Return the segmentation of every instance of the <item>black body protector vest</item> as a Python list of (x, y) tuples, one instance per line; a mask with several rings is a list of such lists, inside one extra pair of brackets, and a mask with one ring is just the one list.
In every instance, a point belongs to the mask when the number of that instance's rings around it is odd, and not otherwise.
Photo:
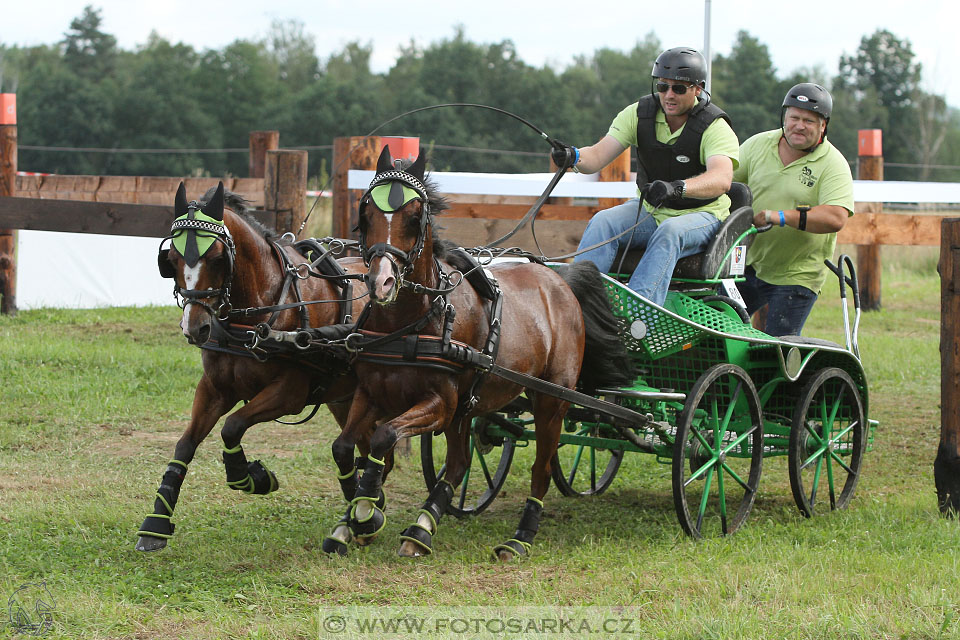
[[(722, 109), (708, 101), (701, 101), (690, 111), (682, 132), (673, 145), (657, 141), (655, 127), (656, 115), (660, 107), (659, 99), (650, 93), (639, 99), (637, 112), (638, 116), (636, 153), (638, 165), (637, 184), (640, 189), (653, 180), (663, 180), (668, 182), (690, 178), (706, 171), (706, 166), (700, 162), (700, 146), (703, 133), (717, 118), (723, 118), (732, 126), (730, 118)], [(688, 198), (670, 199), (669, 206), (675, 209), (695, 209), (714, 201), (718, 198)]]

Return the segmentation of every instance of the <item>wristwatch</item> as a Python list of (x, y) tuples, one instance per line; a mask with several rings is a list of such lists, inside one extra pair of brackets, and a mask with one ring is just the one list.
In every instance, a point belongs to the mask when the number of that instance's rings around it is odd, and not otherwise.
[(799, 213), (799, 219), (797, 228), (801, 231), (805, 231), (807, 222), (807, 214), (810, 209), (809, 206), (798, 206), (797, 209)]

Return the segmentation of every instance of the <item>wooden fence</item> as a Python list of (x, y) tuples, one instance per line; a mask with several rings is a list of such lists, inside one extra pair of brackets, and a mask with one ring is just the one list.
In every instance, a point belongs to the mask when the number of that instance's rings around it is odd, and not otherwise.
[(252, 212), (259, 220), (281, 232), (296, 231), (306, 216), (307, 151), (277, 149), (280, 135), (275, 131), (250, 133), (250, 178), (221, 178), (106, 176), (17, 175), (16, 125), (0, 125), (0, 313), (12, 314), (16, 313), (16, 230), (34, 230), (151, 237), (162, 237), (168, 234), (174, 218), (172, 202), (180, 181), (184, 181), (189, 199), (197, 198), (221, 180), (226, 188), (246, 198), (256, 209)]

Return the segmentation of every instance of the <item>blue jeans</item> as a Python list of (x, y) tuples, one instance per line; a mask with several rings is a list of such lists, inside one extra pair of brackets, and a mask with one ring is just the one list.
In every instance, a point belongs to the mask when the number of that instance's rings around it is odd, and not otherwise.
[(640, 199), (632, 199), (620, 205), (598, 212), (589, 221), (579, 245), (580, 250), (610, 239), (636, 223), (639, 215), (639, 223), (635, 229), (616, 240), (577, 256), (574, 261), (591, 260), (601, 272), (607, 273), (611, 270), (618, 249), (629, 242), (629, 249), (646, 247), (645, 253), (628, 281), (629, 288), (658, 305), (664, 305), (672, 273), (678, 260), (703, 251), (715, 234), (721, 222), (709, 212), (693, 212), (666, 219), (659, 226), (651, 213), (641, 207)]
[(747, 312), (751, 314), (768, 304), (766, 320), (763, 330), (772, 336), (800, 335), (803, 326), (818, 297), (812, 290), (800, 285), (776, 285), (768, 283), (758, 278), (754, 269), (748, 266), (745, 271), (745, 280), (737, 285), (747, 307)]

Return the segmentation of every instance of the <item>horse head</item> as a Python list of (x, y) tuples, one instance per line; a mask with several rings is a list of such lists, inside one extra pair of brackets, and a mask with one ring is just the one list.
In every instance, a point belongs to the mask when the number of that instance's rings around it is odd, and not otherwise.
[(358, 225), (364, 261), (368, 267), (367, 284), (372, 300), (384, 305), (393, 303), (408, 276), (413, 272), (426, 247), (433, 246), (430, 229), (432, 205), (434, 201), (424, 178), (425, 158), (422, 153), (412, 164), (398, 160), (391, 164), (389, 146), (385, 146), (378, 160), (377, 172), (369, 187), (360, 200)]
[[(223, 319), (230, 309), (230, 293), (235, 261), (235, 245), (229, 230), (224, 222), (224, 189), (221, 181), (212, 195), (208, 195), (200, 202), (194, 201), (187, 203), (184, 183), (181, 182), (175, 198), (175, 216), (170, 235), (163, 240), (158, 258), (158, 264), (161, 276), (175, 279), (175, 294), (183, 309), (183, 315), (180, 325), (190, 344), (204, 344), (210, 336), (214, 317)], [(168, 249), (163, 246), (167, 239), (171, 241)]]

